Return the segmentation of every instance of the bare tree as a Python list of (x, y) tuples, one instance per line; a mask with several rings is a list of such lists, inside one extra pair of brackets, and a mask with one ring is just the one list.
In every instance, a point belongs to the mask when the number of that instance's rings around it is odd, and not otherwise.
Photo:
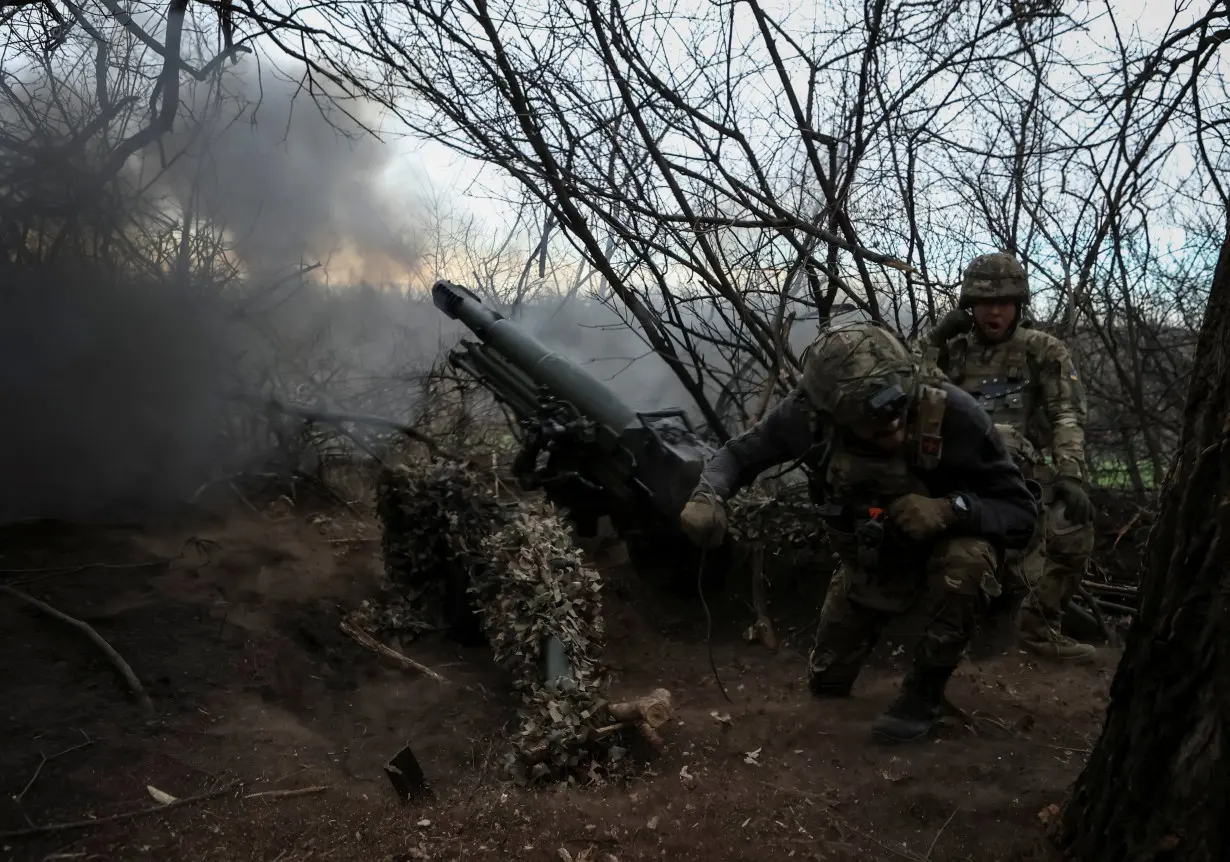
[(1187, 397), (1178, 459), (1166, 479), (1159, 516), (1150, 534), (1141, 589), (1141, 611), (1135, 620), (1112, 689), (1103, 732), (1078, 780), (1064, 815), (1061, 843), (1079, 859), (1140, 859), (1162, 854), (1179, 860), (1222, 859), (1228, 844), (1226, 810), (1228, 768), (1221, 740), (1225, 714), (1230, 702), (1223, 688), (1226, 675), (1225, 577), (1230, 562), (1225, 503), (1230, 472), (1230, 349), (1230, 236), (1223, 243), (1197, 348), (1196, 368)]
[[(505, 309), (518, 313), (538, 293), (597, 297), (643, 341), (643, 352), (677, 379), (715, 436), (723, 439), (757, 417), (799, 377), (798, 355), (818, 326), (843, 312), (884, 319), (909, 334), (951, 304), (961, 265), (975, 253), (1002, 246), (1026, 259), (1035, 289), (1034, 316), (1071, 342), (1089, 382), (1091, 459), (1105, 481), (1126, 481), (1142, 496), (1164, 470), (1178, 436), (1178, 395), (1191, 365), (1193, 303), (1200, 304), (1213, 246), (1168, 247), (1161, 238), (1181, 232), (1195, 238), (1223, 191), (1224, 101), (1215, 56), (1225, 15), (1216, 3), (1204, 14), (1183, 6), (1153, 45), (1121, 28), (1113, 6), (991, 2), (925, 4), (840, 0), (809, 19), (797, 13), (780, 20), (758, 3), (612, 5), (374, 0), (314, 8), (311, 18), (282, 3), (206, 4), (176, 67), (187, 86), (209, 86), (236, 49), (293, 57), (306, 95), (338, 105), (350, 135), (373, 128), (356, 104), (377, 102), (417, 133), (488, 166), (515, 183), (501, 240), (456, 272)], [(139, 50), (160, 82), (170, 74), (158, 8), (124, 20), (104, 5), (55, 49), (88, 69), (94, 48)], [(169, 136), (134, 100), (117, 141), (151, 126), (162, 149)], [(13, 169), (0, 194), (17, 194), (27, 165), (13, 147)], [(1078, 62), (1070, 51), (1100, 27), (1092, 54)], [(436, 254), (440, 273), (457, 262)]]
[[(821, 21), (778, 21), (756, 2), (705, 7), (692, 14), (664, 5), (544, 7), (490, 3), (463, 5), (405, 0), (367, 12), (367, 30), (394, 87), (413, 93), (420, 109), (403, 114), (415, 130), (503, 171), (548, 212), (556, 240), (569, 242), (611, 291), (608, 300), (682, 382), (719, 438), (761, 413), (766, 401), (797, 381), (800, 319), (828, 320), (839, 302), (911, 332), (950, 303), (961, 264), (987, 246), (1012, 249), (1029, 263), (1037, 289), (1036, 311), (1097, 365), (1093, 407), (1109, 430), (1095, 439), (1107, 464), (1147, 462), (1138, 479), (1161, 472), (1174, 437), (1174, 385), (1190, 361), (1170, 320), (1153, 232), (1175, 192), (1156, 169), (1175, 162), (1192, 85), (1177, 74), (1144, 74), (1200, 27), (1176, 27), (1137, 69), (1129, 66), (1139, 45), (1108, 45), (1103, 66), (1075, 64), (1063, 49), (1108, 13), (1069, 14), (1050, 4), (891, 4), (875, 0), (829, 4)], [(1191, 196), (1214, 170), (1202, 164), (1182, 189)], [(1204, 126), (1219, 129), (1205, 106)]]

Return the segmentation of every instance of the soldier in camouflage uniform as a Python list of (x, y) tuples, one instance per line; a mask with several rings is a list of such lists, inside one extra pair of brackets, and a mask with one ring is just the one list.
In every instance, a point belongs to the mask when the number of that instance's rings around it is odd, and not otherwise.
[(1059, 339), (1031, 327), (1022, 312), (1028, 301), (1028, 284), (1023, 267), (1012, 255), (997, 253), (976, 257), (964, 271), (958, 308), (947, 314), (926, 338), (928, 357), (956, 384), (974, 396), (997, 424), (1016, 428), (1017, 448), (1026, 476), (1042, 486), (1043, 531), (1028, 553), (1011, 559), (1009, 576), (1022, 578), (1025, 594), (1015, 621), (1021, 645), (1032, 653), (1058, 660), (1079, 661), (1090, 659), (1096, 650), (1061, 633), (1063, 612), (1079, 584), (1093, 546), (1092, 506), (1084, 487), (1087, 477), (1083, 427), (1086, 415), (1084, 394), (1067, 348)]
[(827, 535), (841, 562), (829, 588), (809, 660), (809, 688), (818, 697), (846, 697), (886, 623), (926, 600), (928, 619), (898, 696), (871, 728), (878, 737), (900, 741), (926, 737), (937, 718), (947, 681), (961, 659), (990, 598), (1000, 592), (996, 574), (1005, 551), (1025, 547), (1035, 529), (1038, 508), (989, 419), (972, 398), (937, 374), (928, 382), (920, 373), (917, 354), (885, 326), (862, 322), (824, 330), (806, 353), (802, 383), (752, 428), (727, 443), (707, 463), (697, 487), (681, 515), (682, 530), (702, 547), (721, 543), (726, 528), (726, 502), (764, 470), (794, 460), (807, 469)]

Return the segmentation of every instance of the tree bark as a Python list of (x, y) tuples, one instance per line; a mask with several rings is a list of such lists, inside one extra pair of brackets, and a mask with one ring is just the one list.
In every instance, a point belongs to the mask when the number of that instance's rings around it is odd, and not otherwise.
[(1085, 862), (1132, 862), (1157, 859), (1196, 862), (1230, 859), (1230, 666), (1230, 233), (1221, 250), (1200, 335), (1178, 455), (1162, 489), (1159, 516), (1149, 536), (1140, 591), (1140, 612), (1129, 632), (1125, 652), (1115, 676), (1101, 736), (1074, 785), (1055, 838), (1070, 857)]

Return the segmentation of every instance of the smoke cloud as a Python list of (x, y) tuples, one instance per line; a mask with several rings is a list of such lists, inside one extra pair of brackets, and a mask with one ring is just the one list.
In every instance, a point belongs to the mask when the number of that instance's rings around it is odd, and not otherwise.
[(162, 178), (183, 211), (194, 211), (226, 229), (255, 286), (266, 283), (301, 261), (324, 261), (327, 269), (340, 270), (353, 279), (376, 283), (403, 282), (417, 264), (418, 248), (409, 206), (382, 182), (393, 150), (364, 131), (380, 125), (374, 108), (348, 100), (311, 97), (299, 81), (259, 68), (249, 60), (226, 73), (220, 95), (211, 88), (195, 88), (186, 111), (202, 122), (182, 125), (164, 146), (183, 153)]
[[(469, 330), (442, 315), (426, 297), (347, 285), (325, 290), (318, 270), (305, 278), (286, 278), (303, 264), (323, 261), (348, 277), (373, 283), (426, 282), (443, 273), (421, 272), (414, 195), (385, 183), (392, 152), (335, 108), (322, 110), (293, 83), (243, 64), (226, 73), (223, 99), (201, 84), (189, 91), (176, 127), (113, 187), (126, 195), (94, 196), (73, 222), (0, 220), (0, 392), (7, 420), (0, 428), (0, 522), (29, 517), (124, 518), (189, 500), (205, 482), (234, 473), (263, 470), (280, 445), (259, 411), (243, 414), (235, 396), (254, 396), (411, 421), (420, 406), (419, 377)], [(601, 380), (636, 410), (682, 407), (700, 420), (691, 398), (663, 361), (606, 305), (581, 300), (529, 303), (514, 317), (527, 331)], [(143, 212), (191, 212), (189, 240), (197, 260), (186, 279), (175, 273), (180, 234)], [(63, 200), (66, 183), (88, 179), (88, 164), (47, 177), (46, 210)], [(208, 251), (226, 247), (246, 277), (227, 281)], [(0, 100), (0, 119), (11, 139), (22, 114)], [(815, 327), (803, 321), (793, 331), (796, 350), (812, 338)], [(378, 120), (371, 109), (348, 102), (347, 109), (369, 124)], [(111, 253), (98, 250), (98, 237), (114, 239)], [(51, 253), (58, 228), (70, 238)], [(45, 235), (30, 224), (60, 225)], [(16, 164), (21, 150), (0, 153)], [(138, 251), (114, 252), (129, 242)]]
[[(385, 399), (406, 403), (416, 387), (407, 375), (421, 355), (434, 354), (441, 338), (428, 321), (408, 333), (418, 313), (412, 305), (373, 290), (332, 293), (285, 273), (334, 253), (350, 258), (358, 276), (387, 282), (412, 272), (418, 258), (410, 212), (395, 207), (381, 181), (390, 152), (336, 109), (323, 112), (294, 85), (241, 64), (226, 75), (226, 99), (211, 100), (204, 85), (189, 92), (174, 131), (107, 188), (116, 194), (82, 196), (74, 219), (40, 218), (57, 210), (69, 182), (92, 183), (90, 159), (101, 164), (106, 154), (76, 155), (59, 170), (22, 174), (23, 190), (38, 176), (46, 183), (32, 190), (23, 221), (0, 211), (0, 398), (7, 420), (0, 429), (0, 522), (32, 517), (121, 518), (190, 499), (203, 482), (232, 472), (260, 469), (270, 454), (268, 432), (237, 428), (235, 395), (269, 395), (319, 404), (355, 396), (356, 380), (399, 375), (403, 392), (385, 391)], [(167, 234), (166, 221), (142, 217), (147, 212), (175, 213), (178, 208), (195, 214), (191, 243), (197, 262), (186, 280), (174, 274), (179, 232)], [(0, 102), (0, 122), (13, 140), (27, 137), (46, 158), (56, 151), (24, 124), (28, 106)], [(247, 278), (226, 280), (224, 266), (201, 266), (220, 239)], [(52, 117), (38, 133), (66, 142), (69, 126)], [(0, 162), (17, 165), (26, 150), (3, 144)], [(347, 107), (369, 122), (373, 112), (352, 104)], [(80, 116), (93, 116), (90, 105), (69, 106)]]

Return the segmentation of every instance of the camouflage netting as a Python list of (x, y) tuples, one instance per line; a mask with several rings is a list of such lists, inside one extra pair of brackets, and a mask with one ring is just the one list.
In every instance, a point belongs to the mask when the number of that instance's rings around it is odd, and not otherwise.
[[(483, 544), (492, 564), (486, 577), (476, 578), (472, 586), (497, 663), (511, 672), (523, 705), (520, 728), (506, 766), (521, 778), (540, 779), (573, 774), (598, 753), (610, 753), (612, 738), (593, 739), (606, 707), (599, 693), (604, 632), (600, 599), (601, 579), (597, 572), (585, 565), (580, 553), (573, 545), (568, 527), (548, 502), (535, 502), (513, 515), (506, 527), (486, 538)], [(550, 636), (561, 642), (572, 674), (544, 684), (544, 646)]]
[(800, 556), (813, 554), (826, 555), (830, 552), (817, 507), (807, 499), (771, 495), (762, 489), (753, 487), (746, 490), (729, 503), (728, 528), (731, 538), (740, 543), (754, 544), (763, 543), (775, 553), (792, 552)]
[[(492, 473), (480, 473), (456, 463), (432, 462), (387, 470), (379, 480), (377, 512), (383, 526), (383, 547), (390, 598), (361, 612), (373, 629), (402, 632), (443, 627), (451, 603), (459, 601), (458, 585), (465, 585), (499, 665), (510, 672), (521, 701), (520, 726), (505, 764), (512, 777), (528, 781), (559, 781), (594, 768), (602, 760), (618, 760), (623, 751), (614, 745), (617, 736), (594, 733), (610, 720), (598, 690), (601, 683), (601, 654), (604, 643), (599, 574), (585, 565), (566, 524), (551, 504), (539, 498), (514, 498)], [(572, 674), (545, 684), (544, 649), (551, 635), (561, 643)]]
[(381, 471), (376, 488), (377, 514), (382, 526), (382, 549), (386, 579), (385, 594), (378, 603), (365, 603), (359, 615), (367, 629), (384, 634), (410, 635), (448, 628), (448, 618), (456, 613), (475, 574), (484, 575), (489, 562), (482, 547), (483, 538), (500, 529), (519, 503), (505, 494), (502, 500), (497, 497), (493, 477), (484, 477), (487, 488), (480, 487), (479, 476), (459, 463), (438, 461), (419, 466)]

